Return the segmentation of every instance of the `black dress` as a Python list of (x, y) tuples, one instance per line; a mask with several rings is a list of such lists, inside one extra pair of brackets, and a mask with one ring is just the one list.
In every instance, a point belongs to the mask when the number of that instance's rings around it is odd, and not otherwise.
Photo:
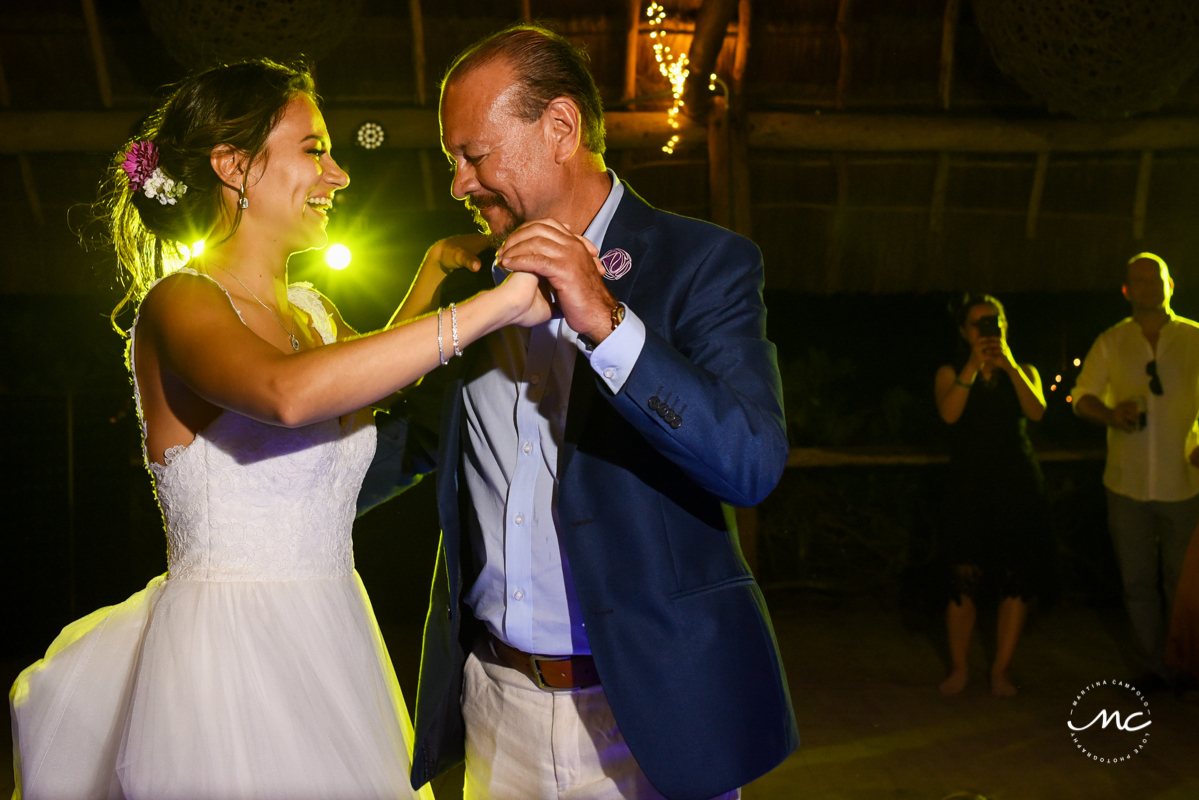
[[(951, 426), (953, 440), (947, 486), (947, 516), (942, 527), (941, 553), (949, 569), (949, 596), (959, 603), (963, 592), (973, 597), (1020, 597), (1026, 600), (1050, 593), (1056, 553), (1049, 509), (1041, 471), (1026, 432), (1027, 420), (1020, 407), (1016, 389), (1007, 373), (996, 368), (987, 382), (980, 370), (959, 420)], [(957, 373), (964, 364), (955, 364)]]

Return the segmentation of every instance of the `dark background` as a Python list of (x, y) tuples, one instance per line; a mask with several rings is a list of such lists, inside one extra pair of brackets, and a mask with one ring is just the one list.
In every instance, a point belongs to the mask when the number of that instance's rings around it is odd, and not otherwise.
[[(943, 452), (948, 432), (932, 407), (932, 375), (950, 356), (957, 340), (944, 308), (953, 290), (995, 291), (1007, 305), (1014, 354), (1038, 367), (1047, 386), (1063, 378), (1033, 436), (1040, 449), (1096, 453), (1104, 434), (1073, 417), (1064, 401), (1081, 358), (1097, 334), (1127, 313), (1117, 288), (1128, 256), (1151, 249), (1168, 261), (1179, 284), (1176, 311), (1199, 318), (1198, 150), (1156, 151), (1142, 231), (1133, 226), (1138, 151), (1051, 152), (1035, 235), (1025, 225), (1036, 160), (1034, 153), (954, 153), (949, 160), (940, 227), (931, 224), (938, 153), (751, 149), (747, 152), (754, 239), (763, 250), (770, 337), (778, 344), (792, 444), (880, 452)], [(5, 235), (0, 252), (0, 490), (2, 494), (0, 655), (35, 655), (72, 618), (125, 597), (165, 569), (165, 540), (142, 459), (121, 340), (106, 318), (119, 296), (114, 266), (103, 252), (79, 247), (91, 199), (113, 148), (0, 153), (0, 211)], [(974, 15), (975, 2), (962, 2), (956, 38), (952, 105), (946, 109), (937, 96), (945, 0), (855, 0), (848, 23), (838, 22), (839, 0), (755, 0), (742, 100), (748, 112), (992, 120), (998, 123), (1074, 121), (1003, 74)], [(936, 538), (945, 466), (793, 468), (761, 510), (759, 573), (769, 592), (871, 593), (924, 610), (936, 595)], [(20, 112), (144, 113), (187, 69), (151, 27), (146, 12), (164, 0), (96, 0), (95, 38), (106, 58), (110, 97), (100, 95), (92, 40), (79, 0), (6, 0), (0, 18), (0, 134)], [(426, 247), (438, 237), (471, 229), (468, 217), (448, 195), (449, 173), (432, 137), (426, 144), (367, 152), (335, 140), (334, 153), (353, 178), (329, 225), (331, 239), (351, 246), (355, 262), (342, 273), (326, 269), (317, 253), (294, 257), (290, 277), (314, 282), (361, 331), (379, 326), (399, 302)], [(425, 85), (417, 86), (407, 1), (362, 0), (360, 12), (313, 62), (327, 111), (407, 109), (432, 108), (438, 78), (459, 48), (519, 18), (520, 1), (453, 0), (422, 3), (427, 59)], [(418, 625), (423, 615), (437, 534), (430, 483), (360, 519), (355, 532), (357, 563), (384, 625)], [(1095, 605), (1118, 604), (1118, 585), (1104, 523), (1100, 459), (1045, 464), (1061, 549), (1061, 584), (1067, 595)], [(608, 111), (627, 109), (623, 89), (628, 7), (624, 0), (529, 0), (530, 14), (587, 48)], [(684, 142), (671, 157), (654, 146), (608, 152), (607, 162), (652, 204), (679, 213), (711, 219), (708, 151), (703, 142)], [(664, 86), (645, 34), (639, 38), (636, 110), (665, 114)], [(1199, 108), (1199, 78), (1192, 77), (1160, 108), (1134, 117), (1192, 119)], [(675, 51), (686, 51), (701, 0), (666, 0)], [(736, 36), (728, 36), (715, 70), (730, 83)]]

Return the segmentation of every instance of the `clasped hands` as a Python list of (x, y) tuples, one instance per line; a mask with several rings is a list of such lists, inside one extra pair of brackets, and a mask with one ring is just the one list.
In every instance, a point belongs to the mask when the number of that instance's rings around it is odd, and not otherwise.
[(1018, 367), (1006, 340), (1004, 337), (980, 337), (973, 343), (971, 358), (976, 368), (980, 368), (985, 363), (1004, 370), (1010, 373)]
[[(546, 288), (551, 286), (558, 306), (568, 326), (598, 344), (612, 331), (611, 314), (616, 302), (605, 286), (603, 276), (605, 269), (598, 257), (598, 249), (585, 237), (571, 232), (568, 226), (553, 219), (548, 218), (524, 223), (506, 239), (497, 252), (497, 264), (512, 273), (505, 282), (536, 279), (547, 301)], [(528, 316), (518, 324), (535, 324), (541, 320), (530, 321)], [(547, 320), (551, 309), (547, 302), (543, 311)]]

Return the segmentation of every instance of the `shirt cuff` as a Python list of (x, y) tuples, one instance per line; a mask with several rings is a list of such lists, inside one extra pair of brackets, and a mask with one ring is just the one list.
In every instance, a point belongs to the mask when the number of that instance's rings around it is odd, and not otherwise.
[(591, 367), (610, 389), (614, 393), (619, 393), (627, 380), (640, 355), (646, 339), (645, 325), (636, 314), (625, 306), (625, 315), (619, 326), (592, 350), (588, 350), (583, 342), (579, 341), (579, 351), (589, 359)]

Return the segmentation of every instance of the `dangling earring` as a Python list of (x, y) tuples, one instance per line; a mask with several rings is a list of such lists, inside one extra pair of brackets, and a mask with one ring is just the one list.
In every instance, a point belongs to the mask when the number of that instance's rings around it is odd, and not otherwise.
[(244, 181), (241, 187), (240, 186), (239, 195), (238, 206), (240, 209), (244, 209), (248, 208), (248, 200), (245, 196), (245, 186)]

